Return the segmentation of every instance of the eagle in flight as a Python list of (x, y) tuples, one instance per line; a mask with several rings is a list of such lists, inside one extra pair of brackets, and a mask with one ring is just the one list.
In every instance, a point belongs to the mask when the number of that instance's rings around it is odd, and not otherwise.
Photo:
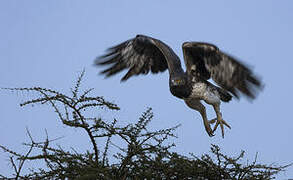
[[(202, 42), (184, 42), (182, 46), (186, 68), (186, 72), (182, 69), (180, 59), (168, 45), (157, 39), (143, 35), (138, 35), (135, 37), (110, 48), (105, 55), (98, 57), (95, 61), (95, 65), (109, 65), (106, 69), (100, 72), (107, 77), (111, 76), (127, 68), (128, 72), (122, 77), (121, 81), (125, 81), (134, 75), (146, 74), (150, 71), (153, 73), (164, 72), (167, 68), (169, 71), (169, 82), (170, 92), (175, 96), (184, 100), (187, 106), (199, 112), (202, 117), (205, 129), (209, 136), (213, 136), (216, 129), (220, 124), (223, 139), (224, 137), (224, 126), (231, 128), (229, 124), (223, 120), (220, 110), (220, 105), (221, 101), (225, 102), (229, 102), (233, 96), (238, 99), (240, 95), (244, 95), (251, 99), (255, 98), (256, 90), (261, 88), (261, 82), (256, 77), (250, 69), (231, 56), (218, 49), (215, 45)], [(208, 121), (205, 107), (201, 102), (201, 100), (212, 105), (217, 117)], [(219, 86), (217, 86), (208, 81), (210, 78)], [(212, 130), (211, 126), (212, 123), (216, 123)]]

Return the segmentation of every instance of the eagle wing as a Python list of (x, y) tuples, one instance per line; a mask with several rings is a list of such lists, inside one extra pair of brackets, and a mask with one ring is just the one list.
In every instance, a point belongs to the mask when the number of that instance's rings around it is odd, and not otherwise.
[(109, 48), (106, 54), (102, 56), (97, 58), (95, 62), (96, 65), (111, 65), (100, 73), (107, 75), (105, 76), (108, 77), (113, 75), (125, 69), (129, 69), (127, 73), (122, 77), (121, 81), (125, 81), (133, 75), (146, 74), (151, 70), (152, 73), (156, 73), (165, 71), (168, 67), (168, 61), (175, 61), (180, 63), (179, 59), (172, 49), (165, 44), (159, 40), (147, 36), (141, 35), (137, 35), (136, 37), (128, 40), (120, 44), (113, 47)]
[(206, 43), (194, 42), (185, 42), (182, 46), (184, 57), (185, 64), (187, 69), (187, 74), (190, 76), (196, 76), (202, 79), (207, 80), (211, 77), (217, 84), (231, 93), (236, 97), (239, 98), (239, 92), (243, 93), (243, 94), (252, 99), (256, 98), (255, 97), (255, 89), (261, 87), (261, 83), (259, 79), (257, 79), (251, 70), (246, 66), (233, 57), (219, 50), (215, 45)]

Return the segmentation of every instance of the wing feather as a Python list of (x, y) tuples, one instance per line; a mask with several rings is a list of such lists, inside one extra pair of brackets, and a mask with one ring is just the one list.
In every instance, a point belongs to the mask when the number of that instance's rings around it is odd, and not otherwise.
[(97, 58), (94, 65), (109, 65), (109, 67), (100, 73), (105, 74), (107, 78), (125, 69), (129, 69), (127, 73), (122, 77), (121, 81), (125, 81), (133, 75), (146, 74), (150, 71), (153, 73), (164, 72), (168, 67), (167, 60), (163, 52), (159, 46), (165, 48), (168, 46), (160, 41), (150, 37), (142, 35), (137, 35), (136, 37), (128, 40), (108, 49), (106, 54)]
[(186, 42), (182, 45), (184, 56), (185, 62), (187, 69), (187, 73), (191, 76), (196, 76), (202, 79), (209, 80), (207, 79), (212, 78), (218, 85), (232, 93), (235, 97), (239, 98), (239, 92), (254, 100), (256, 91), (256, 89), (260, 89), (262, 86), (260, 81), (253, 73), (250, 69), (235, 58), (221, 51), (214, 45), (206, 43), (190, 42)]

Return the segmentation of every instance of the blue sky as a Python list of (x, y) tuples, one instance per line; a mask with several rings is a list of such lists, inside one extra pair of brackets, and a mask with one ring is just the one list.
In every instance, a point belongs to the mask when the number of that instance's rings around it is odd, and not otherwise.
[[(292, 65), (293, 17), (293, 1), (254, 0), (246, 1), (159, 1), (155, 0), (143, 1), (80, 1), (70, 0), (32, 1), (1, 0), (0, 5), (0, 87), (26, 87), (37, 86), (53, 88), (67, 93), (84, 67), (86, 71), (84, 82), (84, 88), (95, 87), (95, 93), (117, 103), (121, 107), (121, 111), (112, 115), (124, 122), (134, 122), (146, 107), (152, 107), (155, 115), (151, 128), (163, 128), (173, 126), (179, 123), (183, 125), (176, 132), (179, 138), (174, 140), (177, 145), (176, 150), (184, 154), (192, 152), (198, 155), (208, 151), (211, 143), (219, 145), (227, 154), (238, 154), (243, 148), (247, 153), (247, 158), (252, 161), (254, 156), (258, 152), (259, 161), (265, 163), (285, 164), (293, 162), (293, 153), (292, 133), (293, 121), (291, 111), (293, 86), (290, 79), (293, 74), (291, 69)], [(157, 75), (150, 75), (131, 78), (125, 83), (120, 83), (121, 73), (117, 76), (106, 80), (97, 74), (100, 69), (93, 66), (93, 61), (95, 57), (104, 53), (106, 48), (135, 36), (137, 34), (145, 34), (160, 39), (169, 45), (182, 58), (181, 44), (185, 41), (203, 41), (215, 44), (221, 49), (239, 58), (246, 63), (252, 66), (254, 70), (262, 79), (265, 85), (264, 90), (252, 104), (245, 99), (235, 100), (228, 104), (222, 104), (222, 111), (224, 119), (232, 126), (232, 130), (226, 130), (226, 137), (222, 139), (219, 129), (213, 138), (208, 137), (204, 129), (200, 115), (186, 106), (183, 101), (172, 96), (168, 86), (168, 72)], [(31, 107), (21, 108), (18, 104), (23, 101), (34, 96), (26, 93), (13, 93), (5, 91), (0, 91), (0, 111), (1, 115), (0, 138), (0, 144), (4, 145), (16, 150), (24, 151), (20, 144), (28, 139), (25, 135), (25, 127), (29, 128), (33, 136), (38, 140), (45, 139), (45, 128), (52, 138), (66, 136), (58, 143), (70, 146), (78, 145), (81, 151), (88, 146), (87, 137), (79, 131), (65, 127), (57, 120), (53, 110), (46, 107)], [(7, 156), (0, 151), (0, 173), (12, 171), (7, 165)], [(279, 175), (277, 179), (284, 179), (293, 178), (292, 166), (288, 171)], [(209, 119), (216, 116), (210, 106), (208, 110)]]

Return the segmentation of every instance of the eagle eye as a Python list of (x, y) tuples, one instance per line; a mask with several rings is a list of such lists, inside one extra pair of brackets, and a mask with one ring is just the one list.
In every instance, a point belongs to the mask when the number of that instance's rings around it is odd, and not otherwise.
[(184, 84), (184, 80), (182, 79), (173, 79), (172, 81), (174, 85), (180, 85)]

